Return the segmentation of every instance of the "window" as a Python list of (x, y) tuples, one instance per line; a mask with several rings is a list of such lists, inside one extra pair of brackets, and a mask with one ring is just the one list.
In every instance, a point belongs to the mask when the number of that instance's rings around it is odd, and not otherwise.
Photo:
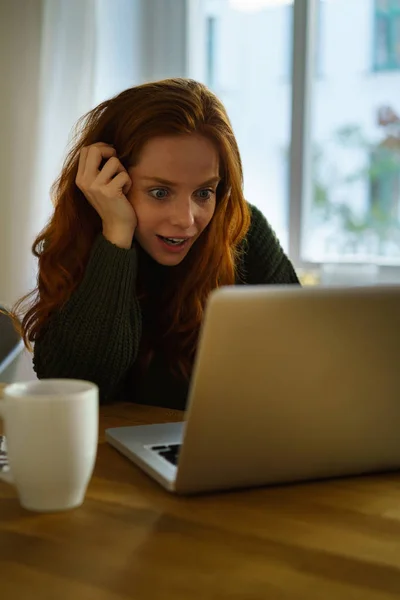
[[(400, 0), (294, 0), (188, 0), (189, 7), (196, 6), (198, 12), (192, 16), (193, 29), (189, 39), (189, 76), (208, 82), (227, 107), (243, 158), (246, 198), (260, 208), (269, 220), (297, 268), (309, 272), (357, 271), (364, 281), (371, 281), (378, 271), (391, 281), (400, 281), (400, 97), (399, 30)], [(371, 23), (389, 33), (382, 38), (378, 66), (399, 65), (399, 69), (378, 77), (371, 70)], [(290, 53), (294, 61), (293, 78), (287, 76)]]
[(375, 0), (374, 31), (374, 70), (380, 71), (396, 69), (400, 69), (400, 0)]
[[(399, 209), (400, 135), (400, 71), (391, 74), (390, 78), (376, 78), (372, 72), (366, 76), (368, 60), (369, 25), (374, 14), (370, 0), (351, 2), (347, 0), (335, 0), (325, 3), (325, 72), (323, 81), (314, 76), (311, 87), (312, 113), (310, 144), (309, 148), (312, 180), (308, 198), (303, 198), (302, 215), (301, 260), (312, 263), (347, 262), (400, 266), (400, 213)], [(379, 2), (379, 8), (395, 9), (395, 2)], [(358, 23), (356, 37), (353, 24)]]
[(244, 189), (247, 200), (261, 209), (272, 225), (283, 246), (287, 246), (288, 234), (287, 177), (287, 160), (290, 143), (291, 78), (288, 69), (291, 52), (292, 4), (291, 0), (197, 0), (188, 2), (193, 29), (189, 31), (189, 65), (188, 76), (204, 82), (217, 94), (227, 108), (242, 156), (244, 175)]

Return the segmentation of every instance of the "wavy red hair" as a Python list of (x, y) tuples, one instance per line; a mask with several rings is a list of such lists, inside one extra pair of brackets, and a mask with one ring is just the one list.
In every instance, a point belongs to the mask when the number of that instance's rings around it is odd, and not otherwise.
[(221, 182), (218, 187), (216, 209), (212, 220), (180, 268), (180, 284), (169, 297), (167, 309), (169, 327), (165, 334), (169, 341), (170, 359), (184, 375), (189, 376), (205, 305), (210, 292), (217, 287), (235, 283), (241, 242), (245, 236), (250, 222), (250, 213), (243, 195), (243, 178), (240, 154), (230, 122), (224, 107), (217, 97), (204, 85), (189, 79), (176, 78), (140, 85), (129, 89), (102, 103), (82, 117), (78, 122), (73, 144), (66, 158), (60, 175), (51, 189), (55, 208), (50, 221), (34, 242), (32, 252), (38, 259), (38, 272), (37, 287), (14, 306), (14, 315), (20, 314), (22, 333), (26, 345), (37, 339), (47, 321), (68, 299), (82, 280), (95, 238), (102, 230), (100, 217), (75, 184), (80, 148), (100, 141), (114, 145), (121, 163), (127, 168), (135, 165), (144, 145), (150, 138), (162, 135), (200, 134), (210, 139), (219, 150)]

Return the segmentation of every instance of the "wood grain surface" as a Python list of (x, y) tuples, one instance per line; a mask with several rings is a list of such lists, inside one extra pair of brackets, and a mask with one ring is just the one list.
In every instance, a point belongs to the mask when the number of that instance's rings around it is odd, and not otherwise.
[(111, 426), (180, 420), (183, 414), (174, 411), (128, 404), (101, 408), (99, 447), (96, 468), (83, 506), (71, 512), (41, 515), (27, 512), (19, 506), (15, 490), (6, 484), (0, 484), (0, 588), (2, 597), (12, 600), (119, 600), (131, 598), (139, 600), (257, 600), (279, 600), (297, 598), (307, 600), (379, 600), (400, 598), (400, 477), (394, 474), (208, 495), (191, 498), (180, 498), (170, 495), (104, 441), (104, 430)]

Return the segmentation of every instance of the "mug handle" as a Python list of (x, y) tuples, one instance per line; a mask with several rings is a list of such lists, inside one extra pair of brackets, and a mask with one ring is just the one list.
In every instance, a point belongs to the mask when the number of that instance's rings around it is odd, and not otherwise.
[[(0, 481), (3, 481), (7, 483), (12, 484), (14, 483), (14, 479), (9, 467), (3, 470), (0, 470)], [(3, 397), (2, 392), (2, 388), (0, 387), (0, 420), (4, 420), (5, 416), (5, 404), (1, 399)]]

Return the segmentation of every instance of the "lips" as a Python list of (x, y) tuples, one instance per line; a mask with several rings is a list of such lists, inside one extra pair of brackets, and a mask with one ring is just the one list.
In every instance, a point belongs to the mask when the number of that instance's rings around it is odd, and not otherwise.
[(181, 245), (189, 239), (190, 238), (174, 237), (169, 237), (157, 235), (158, 239), (159, 238), (166, 243), (170, 244), (171, 245), (177, 246)]
[(168, 237), (159, 235), (156, 235), (156, 238), (163, 251), (169, 254), (182, 254), (186, 252), (191, 242), (192, 238), (175, 237), (173, 238)]

